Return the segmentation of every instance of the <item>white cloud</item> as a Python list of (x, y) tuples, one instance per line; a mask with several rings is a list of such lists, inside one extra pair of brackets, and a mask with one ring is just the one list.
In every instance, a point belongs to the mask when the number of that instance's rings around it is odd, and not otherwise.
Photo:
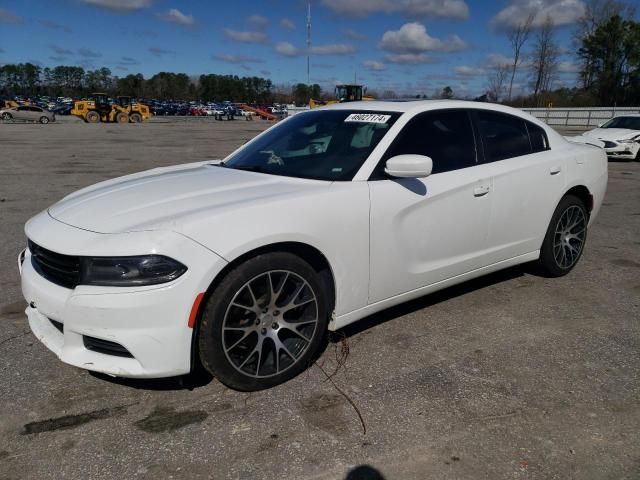
[(161, 57), (162, 56), (168, 54), (175, 54), (176, 52), (172, 50), (166, 49), (159, 47), (151, 47), (147, 50), (155, 56)]
[(576, 23), (585, 13), (585, 3), (581, 0), (512, 0), (510, 4), (499, 12), (492, 20), (491, 23), (496, 29), (504, 29), (516, 26), (525, 22), (530, 15), (534, 15), (532, 26), (535, 28), (543, 25), (547, 18), (550, 18), (553, 24), (557, 26), (572, 24)]
[(234, 64), (253, 63), (263, 63), (263, 60), (253, 57), (242, 55), (218, 54), (213, 56), (214, 59), (228, 63)]
[(319, 45), (311, 47), (310, 52), (317, 55), (347, 55), (355, 52), (355, 48), (351, 45), (345, 44), (329, 44), (325, 45)]
[(193, 16), (184, 14), (180, 10), (172, 8), (165, 13), (160, 15), (163, 20), (183, 26), (190, 26), (194, 24), (195, 20)]
[(267, 36), (264, 32), (254, 31), (238, 31), (227, 28), (224, 28), (223, 30), (226, 36), (232, 40), (239, 42), (246, 43), (267, 43)]
[(454, 72), (459, 75), (466, 76), (476, 76), (483, 75), (487, 72), (482, 68), (478, 67), (474, 67), (463, 65), (459, 65), (454, 68)]
[(83, 48), (78, 49), (78, 54), (83, 57), (88, 58), (97, 58), (102, 57), (102, 54), (98, 52), (83, 47)]
[(421, 64), (434, 63), (434, 60), (430, 57), (422, 53), (418, 54), (412, 53), (405, 53), (403, 54), (388, 54), (384, 56), (385, 61), (391, 63), (412, 65)]
[(581, 67), (579, 64), (569, 61), (562, 61), (558, 63), (557, 68), (558, 72), (563, 73), (578, 73), (581, 71)]
[(296, 28), (294, 23), (289, 19), (287, 18), (282, 18), (280, 22), (280, 26), (284, 29), (289, 30), (293, 30)]
[(10, 11), (6, 9), (0, 8), (0, 24), (17, 24), (22, 23), (22, 18), (19, 17)]
[(386, 69), (385, 65), (383, 62), (371, 60), (367, 60), (363, 62), (363, 64), (367, 69), (374, 71), (381, 71)]
[(510, 66), (513, 64), (513, 58), (508, 57), (502, 54), (496, 53), (492, 53), (487, 56), (486, 63), (487, 66), (493, 68), (499, 67)]
[(93, 6), (110, 10), (124, 12), (128, 12), (151, 7), (153, 0), (80, 0), (82, 3)]
[(351, 29), (345, 29), (343, 32), (346, 37), (352, 40), (357, 41), (362, 41), (367, 40), (368, 36), (362, 33), (358, 32), (357, 32)]
[(280, 42), (275, 45), (274, 50), (280, 55), (288, 57), (294, 57), (305, 54), (308, 52), (315, 55), (331, 55), (336, 56), (353, 54), (356, 50), (352, 45), (346, 44), (329, 44), (312, 46), (309, 50), (305, 49), (299, 49), (289, 42)]
[(275, 51), (279, 54), (288, 57), (293, 57), (298, 56), (300, 52), (295, 46), (288, 42), (280, 42), (275, 45)]
[(417, 53), (431, 51), (451, 52), (466, 49), (467, 45), (460, 37), (454, 34), (444, 40), (432, 37), (427, 32), (425, 26), (416, 22), (404, 24), (398, 31), (389, 31), (385, 32), (380, 42), (379, 47), (384, 50), (397, 53)]
[(322, 0), (323, 5), (341, 15), (356, 17), (364, 17), (370, 14), (377, 13), (402, 13), (413, 18), (422, 18), (427, 17), (442, 18), (465, 19), (469, 17), (469, 9), (464, 0)]
[(266, 17), (259, 15), (253, 15), (247, 18), (248, 23), (256, 27), (257, 28), (263, 28), (268, 24), (268, 20)]

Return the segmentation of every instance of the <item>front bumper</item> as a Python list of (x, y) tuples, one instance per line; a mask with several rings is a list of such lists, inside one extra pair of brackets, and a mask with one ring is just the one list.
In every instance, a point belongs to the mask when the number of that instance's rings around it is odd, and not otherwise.
[(640, 144), (636, 143), (630, 144), (617, 144), (613, 147), (605, 147), (604, 149), (608, 157), (612, 158), (628, 160), (634, 160), (640, 148)]
[[(183, 262), (189, 268), (181, 277), (170, 283), (148, 287), (107, 287), (81, 286), (71, 289), (59, 286), (42, 277), (33, 267), (29, 250), (25, 250), (21, 264), (22, 292), (29, 305), (26, 310), (30, 327), (36, 337), (65, 363), (82, 368), (121, 377), (148, 378), (166, 377), (189, 373), (191, 366), (191, 350), (193, 330), (187, 325), (191, 308), (198, 293), (206, 291), (213, 278), (227, 264), (223, 259), (192, 240), (172, 232), (147, 232), (107, 235), (89, 232), (65, 225), (50, 218), (40, 222), (49, 224), (51, 242), (42, 237), (41, 225), (27, 224), (27, 235), (37, 243), (60, 253), (86, 255), (111, 255), (110, 250), (101, 250), (100, 243), (111, 243), (118, 237), (133, 249), (130, 254), (140, 254), (135, 245), (147, 243), (147, 248), (157, 242), (153, 239), (162, 236), (163, 250), (151, 247), (154, 253), (162, 253)], [(125, 348), (132, 356), (119, 356), (89, 349), (85, 344), (86, 338), (112, 342)], [(55, 238), (67, 237), (68, 248), (62, 250)], [(81, 250), (80, 244), (92, 244), (93, 253)], [(73, 243), (79, 249), (74, 251)]]

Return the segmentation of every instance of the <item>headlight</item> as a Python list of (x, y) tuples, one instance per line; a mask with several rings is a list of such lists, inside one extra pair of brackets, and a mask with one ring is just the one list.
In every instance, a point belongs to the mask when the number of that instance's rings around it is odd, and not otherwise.
[(176, 279), (186, 272), (187, 267), (177, 261), (163, 255), (146, 255), (144, 256), (109, 257), (83, 257), (82, 262), (82, 272), (80, 284), (84, 285), (107, 286), (142, 286), (166, 283)]
[(619, 140), (618, 143), (625, 144), (629, 144), (636, 143), (640, 141), (640, 136), (629, 139)]

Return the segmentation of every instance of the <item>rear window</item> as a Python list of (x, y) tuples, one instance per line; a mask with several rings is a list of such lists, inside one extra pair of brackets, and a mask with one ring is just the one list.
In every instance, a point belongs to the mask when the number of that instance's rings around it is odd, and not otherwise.
[(483, 142), (485, 157), (485, 161), (490, 162), (515, 157), (532, 153), (532, 148), (527, 129), (526, 122), (520, 118), (504, 114), (485, 111), (478, 111), (477, 116), (480, 132)]

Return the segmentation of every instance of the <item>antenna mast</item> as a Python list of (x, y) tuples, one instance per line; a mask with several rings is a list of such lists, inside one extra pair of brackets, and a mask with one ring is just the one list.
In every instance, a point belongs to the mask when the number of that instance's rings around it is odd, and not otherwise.
[(311, 2), (308, 3), (307, 22), (307, 78), (307, 84), (310, 85), (310, 59), (311, 37)]

